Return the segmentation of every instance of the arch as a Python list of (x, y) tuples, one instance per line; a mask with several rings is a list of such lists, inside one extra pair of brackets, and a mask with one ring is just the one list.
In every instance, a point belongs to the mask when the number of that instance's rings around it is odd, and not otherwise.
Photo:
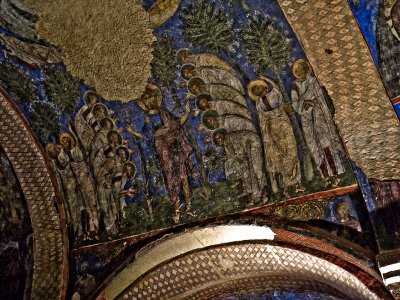
[(10, 161), (15, 172), (28, 206), (33, 230), (34, 242), (34, 268), (31, 299), (64, 299), (68, 280), (68, 243), (65, 213), (60, 199), (52, 172), (46, 162), (43, 150), (20, 110), (3, 89), (0, 86), (0, 144)]
[[(105, 289), (102, 295), (106, 300), (117, 299), (159, 299), (161, 295), (168, 298), (193, 299), (221, 296), (225, 293), (235, 292), (236, 283), (248, 280), (248, 285), (241, 289), (253, 288), (270, 290), (282, 284), (289, 287), (295, 283), (316, 291), (329, 291), (355, 299), (386, 299), (390, 296), (377, 273), (350, 255), (327, 243), (279, 228), (247, 225), (227, 225), (196, 229), (167, 238), (139, 252), (136, 256), (136, 260), (116, 276)], [(266, 279), (271, 284), (265, 284)]]

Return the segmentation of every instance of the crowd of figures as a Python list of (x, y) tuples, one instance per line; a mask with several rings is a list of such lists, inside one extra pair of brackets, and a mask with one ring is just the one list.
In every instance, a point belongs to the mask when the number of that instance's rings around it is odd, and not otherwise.
[[(212, 144), (219, 149), (223, 149), (221, 159), (224, 163), (224, 173), (231, 187), (239, 190), (239, 198), (245, 198), (249, 205), (268, 202), (266, 187), (269, 181), (273, 193), (282, 192), (285, 198), (290, 198), (289, 188), (296, 193), (307, 191), (302, 182), (301, 162), (308, 181), (314, 178), (313, 163), (319, 171), (325, 187), (336, 187), (339, 183), (338, 175), (344, 172), (342, 160), (344, 153), (323, 92), (307, 60), (301, 59), (294, 61), (292, 72), (295, 78), (291, 94), (291, 100), (284, 96), (282, 86), (262, 74), (248, 84), (247, 91), (233, 68), (223, 60), (211, 54), (194, 54), (188, 49), (180, 49), (177, 54), (177, 65), (183, 80), (179, 86), (187, 89), (184, 112), (178, 118), (163, 106), (163, 91), (155, 84), (149, 83), (137, 104), (145, 112), (143, 129), (137, 131), (129, 124), (124, 128), (117, 128), (118, 120), (113, 118), (113, 112), (100, 102), (100, 97), (93, 91), (87, 91), (84, 96), (84, 106), (79, 109), (69, 127), (69, 131), (59, 135), (59, 143), (48, 144), (46, 150), (54, 165), (66, 204), (68, 219), (75, 237), (85, 240), (98, 238), (99, 228), (103, 225), (109, 239), (117, 234), (123, 222), (126, 196), (132, 196), (139, 191), (135, 187), (136, 165), (130, 160), (132, 151), (126, 147), (129, 143), (121, 134), (124, 130), (135, 138), (151, 144), (155, 151), (155, 155), (163, 172), (166, 189), (174, 211), (173, 219), (176, 224), (180, 221), (183, 206), (188, 216), (196, 217), (196, 212), (192, 210), (190, 181), (200, 176), (196, 165), (195, 144), (188, 138), (185, 126), (190, 116), (202, 119), (197, 131), (207, 132), (203, 144)], [(161, 125), (152, 124), (150, 115), (159, 115)], [(251, 111), (247, 97), (253, 101), (255, 109)], [(151, 134), (145, 134), (146, 126), (151, 128)], [(179, 200), (182, 193), (184, 204)]]
[(46, 146), (47, 154), (52, 160), (62, 191), (65, 202), (67, 217), (74, 236), (79, 240), (98, 239), (99, 226), (103, 224), (109, 238), (113, 237), (117, 233), (123, 217), (123, 209), (126, 205), (125, 196), (134, 194), (136, 190), (131, 186), (126, 188), (136, 176), (136, 166), (130, 160), (131, 151), (125, 146), (127, 141), (123, 140), (120, 129), (116, 129), (115, 120), (111, 117), (112, 113), (104, 104), (100, 103), (100, 98), (94, 91), (87, 91), (84, 96), (85, 105), (76, 113), (74, 122), (70, 124), (70, 131), (62, 133), (59, 138), (59, 144), (51, 143)]
[[(282, 87), (271, 79), (261, 74), (248, 85), (247, 95), (255, 102), (257, 118), (253, 118), (246, 102), (246, 94), (240, 80), (233, 69), (223, 61), (208, 54), (193, 54), (189, 49), (181, 49), (178, 53), (178, 62), (181, 66), (181, 76), (187, 81), (183, 84), (188, 85), (188, 98), (195, 97), (198, 114), (202, 114), (202, 128), (211, 132), (212, 140), (216, 146), (222, 146), (225, 151), (225, 173), (228, 180), (239, 182), (242, 192), (248, 196), (250, 204), (261, 197), (266, 201), (264, 191), (267, 176), (274, 194), (282, 189), (285, 197), (289, 197), (288, 188), (292, 186), (297, 193), (307, 190), (301, 185), (302, 177), (298, 149), (302, 149), (303, 162), (307, 162), (307, 156), (311, 162), (303, 164), (308, 181), (314, 178), (311, 159), (317, 167), (324, 182), (324, 186), (336, 187), (340, 181), (337, 175), (344, 173), (342, 147), (321, 87), (313, 73), (310, 65), (304, 58), (294, 62), (292, 71), (295, 79), (291, 93), (291, 101), (283, 96)], [(297, 131), (298, 139), (295, 138), (295, 129), (300, 127), (295, 116), (299, 116), (303, 131)], [(261, 140), (257, 132), (254, 119), (259, 120)], [(266, 174), (265, 175), (263, 161), (265, 161)], [(297, 140), (303, 141), (299, 146)]]

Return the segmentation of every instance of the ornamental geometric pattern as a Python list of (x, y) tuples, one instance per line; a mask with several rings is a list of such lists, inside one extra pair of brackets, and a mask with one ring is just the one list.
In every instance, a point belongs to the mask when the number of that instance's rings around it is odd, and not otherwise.
[(400, 178), (400, 128), (398, 120), (382, 83), (367, 45), (352, 13), (347, 0), (332, 0), (328, 1), (314, 0), (278, 0), (290, 24), (300, 40), (320, 82), (326, 87), (334, 103), (336, 111), (335, 119), (344, 142), (352, 160), (365, 172), (368, 177), (381, 180)]
[(63, 298), (62, 283), (68, 269), (63, 268), (67, 258), (63, 256), (67, 244), (63, 245), (63, 238), (59, 214), (56, 208), (54, 187), (46, 166), (44, 158), (32, 135), (21, 117), (14, 108), (0, 87), (0, 145), (4, 150), (11, 163), (16, 174), (28, 206), (33, 230), (34, 242), (34, 268), (31, 299), (54, 299)]
[[(183, 256), (163, 265), (147, 274), (144, 278), (132, 284), (118, 299), (159, 299), (163, 298), (198, 299), (195, 295), (211, 297), (216, 297), (229, 292), (227, 282), (241, 278), (260, 277), (271, 277), (278, 283), (294, 287), (299, 280), (304, 286), (311, 282), (317, 282), (329, 286), (331, 291), (336, 290), (350, 299), (380, 299), (369, 290), (359, 279), (345, 270), (325, 260), (300, 251), (267, 244), (243, 244), (222, 246), (196, 252)], [(265, 284), (265, 288), (274, 288), (270, 285)], [(313, 288), (312, 284), (307, 288)], [(209, 291), (215, 291), (214, 295)]]

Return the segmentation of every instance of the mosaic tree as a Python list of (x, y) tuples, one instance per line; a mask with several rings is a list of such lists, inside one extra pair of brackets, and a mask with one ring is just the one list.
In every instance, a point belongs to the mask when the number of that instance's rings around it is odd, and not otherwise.
[(243, 28), (241, 32), (242, 40), (247, 58), (250, 64), (254, 65), (259, 72), (266, 73), (271, 72), (277, 80), (286, 104), (288, 114), (294, 129), (295, 133), (299, 139), (304, 156), (304, 166), (306, 170), (306, 174), (312, 174), (312, 167), (311, 158), (301, 130), (293, 110), (290, 104), (290, 100), (287, 92), (283, 84), (282, 75), (291, 62), (291, 58), (294, 48), (293, 42), (275, 22), (261, 15), (258, 15), (253, 17), (249, 17), (248, 22)]
[(72, 118), (71, 114), (72, 114), (76, 107), (77, 102), (80, 97), (80, 80), (73, 76), (63, 68), (56, 66), (49, 66), (44, 68), (44, 74), (45, 76), (44, 85), (48, 99), (56, 105), (60, 113), (65, 113), (70, 119)]
[(19, 104), (29, 104), (39, 100), (36, 93), (36, 87), (27, 75), (22, 69), (15, 66), (10, 63), (6, 62), (0, 62), (0, 84), (13, 99)]
[(222, 6), (217, 6), (216, 1), (202, 0), (198, 0), (182, 10), (180, 17), (183, 24), (181, 27), (183, 31), (182, 33), (184, 38), (195, 47), (198, 47), (203, 53), (207, 53), (211, 52), (225, 56), (231, 66), (233, 66), (240, 75), (246, 84), (250, 82), (249, 78), (238, 63), (232, 56), (232, 52), (234, 52), (235, 39), (234, 32), (234, 23), (232, 19)]

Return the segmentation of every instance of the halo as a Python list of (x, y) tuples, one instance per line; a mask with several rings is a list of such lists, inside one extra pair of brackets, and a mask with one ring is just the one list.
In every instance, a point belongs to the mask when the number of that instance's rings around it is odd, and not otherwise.
[(269, 91), (269, 87), (266, 81), (260, 79), (256, 79), (256, 80), (251, 81), (248, 86), (248, 94), (250, 98), (254, 101), (256, 101), (261, 97), (254, 95), (254, 94), (252, 90), (254, 86), (259, 85), (266, 87)]
[(228, 132), (225, 128), (220, 128), (216, 130), (215, 130), (212, 135), (212, 139), (214, 144), (217, 145), (216, 141), (215, 143), (215, 138), (217, 134), (223, 133), (225, 136), (229, 133)]
[(134, 173), (133, 177), (135, 177), (137, 173), (137, 169), (135, 164), (133, 162), (129, 161), (127, 162), (125, 162), (123, 166), (123, 169), (124, 171), (129, 164), (130, 167), (131, 165), (134, 171)]
[(125, 151), (126, 153), (126, 158), (125, 162), (129, 161), (130, 155), (129, 149), (127, 147), (123, 146), (118, 146), (120, 147), (117, 147), (115, 151), (116, 155), (119, 155), (120, 151)]
[(103, 105), (105, 104), (99, 103), (97, 103), (93, 106), (92, 111), (95, 115), (95, 112), (101, 107), (103, 107), (105, 109), (106, 115), (107, 116), (109, 116), (109, 111), (107, 107), (108, 106)]
[(193, 84), (197, 83), (203, 85), (205, 87), (206, 87), (206, 83), (205, 82), (202, 78), (198, 77), (192, 77), (188, 82), (188, 88), (189, 92), (196, 96), (199, 94), (197, 93), (195, 93), (192, 88)]
[(63, 132), (62, 134), (61, 132), (60, 138), (59, 136), (60, 143), (63, 138), (68, 138), (71, 142), (72, 149), (74, 146), (75, 148), (76, 143), (74, 139), (69, 133), (65, 132)]
[(187, 69), (191, 70), (195, 70), (196, 68), (196, 66), (192, 64), (186, 64), (182, 66), (181, 71), (181, 77), (186, 80), (190, 80), (191, 79), (185, 76), (184, 75), (184, 71)]
[[(163, 97), (161, 90), (156, 84), (152, 83), (148, 83), (146, 86), (145, 91), (140, 99), (136, 100), (139, 106), (142, 110), (147, 112), (152, 115), (157, 114), (160, 108), (162, 103)], [(142, 97), (147, 93), (155, 97), (155, 103), (153, 103), (155, 108), (151, 108), (147, 107), (143, 98)]]
[(296, 74), (298, 69), (299, 68), (301, 64), (306, 64), (308, 68), (306, 75), (307, 77), (311, 75), (313, 70), (308, 60), (304, 59), (297, 59), (294, 63), (292, 67), (292, 72), (293, 76), (297, 79), (299, 79), (299, 75)]
[(115, 126), (115, 122), (109, 117), (104, 117), (104, 118), (100, 120), (100, 126), (103, 128), (105, 126), (105, 122), (108, 120), (113, 124), (113, 128), (117, 127)]
[(116, 134), (118, 135), (119, 143), (120, 144), (122, 144), (122, 140), (123, 140), (122, 136), (119, 132), (115, 130), (110, 130), (112, 131), (109, 131), (107, 135), (107, 139), (110, 144), (112, 135)]
[(201, 97), (202, 97), (206, 98), (208, 102), (212, 101), (213, 99), (212, 95), (208, 93), (202, 93), (198, 95), (197, 95), (195, 100), (196, 106), (199, 110), (204, 111), (199, 105), (199, 101)]
[(191, 54), (189, 55), (193, 55), (193, 52), (188, 48), (182, 48), (178, 50), (176, 54), (176, 59), (178, 64), (181, 65), (182, 65), (181, 58), (182, 54), (185, 53), (185, 52)]
[(215, 130), (218, 128), (210, 128), (204, 123), (205, 119), (209, 117), (213, 117), (218, 118), (219, 116), (218, 112), (214, 110), (208, 110), (202, 115), (201, 120), (201, 122), (204, 127), (209, 130)]
[(88, 103), (88, 99), (90, 95), (95, 95), (97, 98), (99, 103), (101, 99), (100, 98), (99, 94), (92, 90), (87, 90), (83, 95), (83, 99), (86, 104)]

